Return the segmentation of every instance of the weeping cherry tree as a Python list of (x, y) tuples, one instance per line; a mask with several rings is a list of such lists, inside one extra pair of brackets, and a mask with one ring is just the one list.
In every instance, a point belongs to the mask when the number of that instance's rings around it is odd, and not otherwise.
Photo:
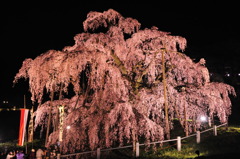
[[(58, 121), (58, 106), (64, 106), (63, 134), (64, 138), (60, 146), (63, 153), (80, 151), (93, 150), (99, 147), (104, 148), (124, 145), (139, 141), (143, 142), (160, 141), (170, 137), (170, 130), (174, 128), (173, 119), (177, 119), (187, 134), (201, 127), (200, 115), (217, 116), (221, 123), (227, 123), (231, 110), (231, 104), (230, 95), (235, 96), (235, 91), (233, 87), (224, 83), (210, 82), (209, 72), (205, 65), (205, 60), (201, 58), (199, 62), (195, 62), (183, 53), (186, 47), (186, 39), (179, 36), (174, 36), (167, 32), (161, 31), (156, 27), (140, 29), (141, 24), (136, 19), (126, 18), (113, 9), (102, 12), (89, 12), (86, 19), (83, 23), (84, 32), (77, 34), (74, 38), (75, 42), (74, 46), (67, 46), (60, 50), (49, 50), (34, 59), (25, 59), (13, 82), (17, 83), (21, 78), (29, 79), (29, 89), (32, 95), (31, 101), (39, 104), (35, 113), (35, 129), (40, 127), (42, 131), (47, 129), (50, 113), (51, 115), (51, 123)], [(49, 146), (58, 142), (60, 129), (50, 129), (46, 144)], [(47, 93), (53, 96), (60, 94), (61, 98), (44, 101), (44, 97)], [(66, 95), (71, 91), (73, 95), (70, 97)], [(58, 124), (50, 124), (51, 128)], [(71, 129), (65, 128), (71, 125)]]

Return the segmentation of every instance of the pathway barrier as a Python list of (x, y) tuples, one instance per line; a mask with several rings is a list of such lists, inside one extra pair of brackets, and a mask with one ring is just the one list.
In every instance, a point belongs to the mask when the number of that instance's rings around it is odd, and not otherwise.
[[(215, 125), (211, 128), (201, 131), (197, 131), (197, 132), (188, 136), (183, 137), (179, 136), (175, 139), (166, 140), (153, 142), (149, 143), (145, 143), (141, 144), (138, 142), (136, 143), (135, 148), (135, 156), (137, 159), (140, 155), (140, 146), (144, 146), (154, 144), (163, 144), (163, 143), (175, 141), (177, 145), (177, 150), (180, 151), (181, 151), (182, 140), (186, 139), (190, 137), (196, 136), (196, 143), (200, 143), (201, 141), (201, 134), (209, 131), (213, 131), (213, 135), (216, 136), (217, 136), (217, 128), (220, 127), (227, 125), (227, 123), (225, 123), (217, 126)], [(108, 151), (110, 151), (120, 149), (133, 148), (133, 145), (127, 145), (129, 146), (125, 146), (112, 148), (103, 149), (97, 148), (97, 150), (93, 151), (82, 152), (70, 154), (62, 155), (60, 155), (57, 157), (58, 159), (71, 158), (73, 155), (75, 159), (76, 159), (80, 158), (78, 157), (84, 154), (90, 154), (94, 153), (96, 154), (96, 158), (99, 159), (101, 158), (101, 152)]]

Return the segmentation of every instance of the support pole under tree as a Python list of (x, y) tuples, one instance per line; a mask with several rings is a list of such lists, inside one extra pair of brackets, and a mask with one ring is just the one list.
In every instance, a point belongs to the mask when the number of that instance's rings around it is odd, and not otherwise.
[[(26, 109), (26, 97), (24, 93), (24, 109)], [(25, 142), (25, 150), (26, 154), (28, 151), (27, 146), (27, 142)], [(24, 135), (25, 141), (27, 141), (27, 134), (26, 130)]]
[(166, 125), (165, 129), (166, 131), (166, 135), (167, 139), (170, 139), (170, 129), (169, 125), (168, 112), (168, 106), (167, 91), (166, 75), (165, 72), (165, 60), (164, 53), (166, 52), (165, 48), (163, 48), (161, 49), (162, 57), (162, 76), (163, 80), (164, 94), (164, 103), (165, 117), (165, 121)]
[[(54, 131), (57, 131), (59, 127), (59, 122), (60, 118), (59, 120), (60, 114), (59, 116), (59, 111), (57, 111), (56, 118), (54, 126)], [(62, 93), (63, 83), (61, 83), (60, 86), (59, 98), (59, 102), (62, 98)], [(58, 107), (58, 109), (59, 109), (59, 108)]]
[(64, 113), (64, 106), (62, 105), (58, 107), (59, 109), (59, 144), (60, 154), (62, 152), (62, 148), (61, 147), (63, 146), (61, 146), (63, 138), (63, 127)]
[(30, 119), (28, 129), (28, 142), (33, 142), (33, 136), (34, 130), (33, 132), (34, 127), (33, 129), (34, 125), (33, 122), (34, 116), (33, 111), (34, 113), (34, 108), (33, 105), (30, 111)]
[(208, 126), (211, 127), (212, 126), (211, 122), (212, 124), (211, 117), (208, 117)]
[(184, 119), (185, 123), (184, 121), (185, 125), (184, 123), (185, 127), (185, 135), (188, 136), (189, 135), (188, 132), (189, 131), (188, 128), (188, 123), (187, 119), (188, 121), (187, 116), (187, 112), (186, 108), (187, 110), (186, 105), (185, 103), (184, 108)]
[(54, 96), (54, 90), (52, 90), (51, 93), (51, 99), (49, 111), (48, 120), (46, 134), (45, 143), (45, 147), (47, 145), (49, 133), (50, 126), (51, 122), (52, 114), (52, 105), (54, 104), (52, 104)]
[(133, 155), (132, 153), (133, 157), (136, 153), (136, 141), (137, 143), (135, 131), (133, 128), (132, 133), (133, 147)]
[(26, 109), (26, 98), (24, 94), (24, 109)]

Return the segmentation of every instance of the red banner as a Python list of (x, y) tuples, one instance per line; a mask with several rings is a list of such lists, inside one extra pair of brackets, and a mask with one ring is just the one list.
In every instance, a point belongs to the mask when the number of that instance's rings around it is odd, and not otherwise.
[(28, 116), (28, 114), (29, 110), (27, 109), (20, 109), (21, 112), (20, 119), (19, 135), (18, 145), (21, 146), (23, 146), (26, 129), (26, 127)]

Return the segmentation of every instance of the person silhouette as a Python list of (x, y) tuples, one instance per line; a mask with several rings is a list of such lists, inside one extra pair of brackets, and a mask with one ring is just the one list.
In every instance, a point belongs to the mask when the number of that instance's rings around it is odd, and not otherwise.
[(11, 151), (7, 154), (6, 159), (13, 159), (11, 158), (15, 157), (15, 152), (13, 151)]
[(36, 154), (35, 149), (32, 149), (29, 155), (29, 159), (36, 159)]
[(18, 150), (18, 152), (16, 154), (16, 159), (24, 159), (25, 155), (22, 150)]
[(44, 151), (40, 148), (38, 148), (38, 150), (36, 152), (36, 159), (42, 159), (44, 155)]
[(200, 153), (199, 149), (198, 151), (197, 149), (195, 152), (198, 156), (199, 158)]

